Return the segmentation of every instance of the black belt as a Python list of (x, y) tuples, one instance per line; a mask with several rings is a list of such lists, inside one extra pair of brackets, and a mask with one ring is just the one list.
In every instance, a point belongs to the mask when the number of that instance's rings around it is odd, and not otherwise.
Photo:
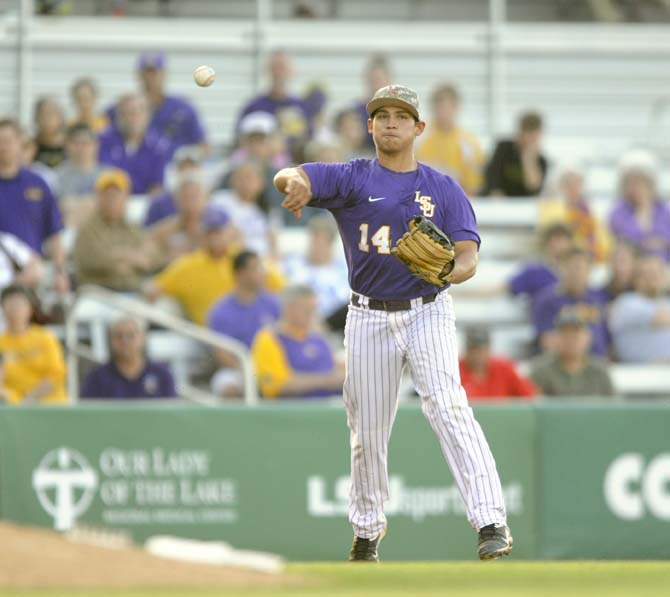
[[(372, 310), (381, 310), (391, 312), (407, 310), (412, 309), (411, 300), (379, 300), (370, 298), (366, 307)], [(361, 298), (357, 293), (352, 293), (351, 300), (351, 305), (358, 307), (363, 307)], [(437, 293), (421, 296), (419, 297), (424, 305), (435, 301)]]

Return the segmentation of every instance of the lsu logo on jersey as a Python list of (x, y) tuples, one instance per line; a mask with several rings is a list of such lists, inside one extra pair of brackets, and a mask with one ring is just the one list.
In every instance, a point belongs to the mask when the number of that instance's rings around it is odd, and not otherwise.
[(435, 207), (430, 196), (424, 196), (420, 195), (420, 191), (416, 191), (415, 194), (414, 202), (420, 204), (420, 208), (422, 212), (425, 217), (430, 218), (434, 215)]

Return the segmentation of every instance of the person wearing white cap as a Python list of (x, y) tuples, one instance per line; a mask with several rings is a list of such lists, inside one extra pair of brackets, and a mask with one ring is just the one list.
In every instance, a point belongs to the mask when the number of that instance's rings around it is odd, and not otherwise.
[(243, 107), (236, 128), (240, 133), (240, 126), (244, 117), (250, 113), (260, 111), (270, 113), (276, 117), (281, 134), (285, 137), (291, 146), (296, 146), (311, 136), (311, 128), (308, 108), (303, 99), (289, 93), (289, 84), (294, 72), (290, 56), (285, 51), (277, 50), (270, 55), (268, 63), (268, 69), (270, 77), (270, 85), (268, 91), (253, 98)]
[[(290, 165), (291, 161), (282, 137), (279, 133), (277, 120), (272, 114), (262, 111), (255, 111), (244, 116), (240, 122), (239, 129), (239, 146), (230, 157), (229, 168), (225, 173), (218, 186), (219, 190), (226, 192), (233, 188), (233, 176), (238, 167), (253, 162), (261, 172), (263, 184), (256, 203), (266, 216), (273, 206), (279, 206), (284, 197), (277, 192), (272, 183), (275, 174), (282, 168)], [(265, 253), (260, 248), (256, 247), (260, 252)]]
[(612, 210), (609, 219), (610, 229), (615, 237), (631, 243), (645, 253), (655, 253), (670, 261), (670, 209), (659, 200), (657, 194), (657, 181), (658, 165), (654, 154), (641, 150), (634, 150), (624, 155), (619, 164), (620, 189), (622, 197)]
[[(192, 146), (183, 146), (176, 151), (173, 157), (171, 165), (177, 178), (177, 182), (185, 175), (194, 174), (198, 176), (202, 176), (202, 162), (204, 158), (204, 153), (200, 147), (194, 145)], [(144, 227), (149, 227), (153, 226), (163, 219), (168, 218), (177, 214), (177, 206), (175, 201), (173, 188), (161, 194), (153, 199), (150, 203), (145, 216)]]

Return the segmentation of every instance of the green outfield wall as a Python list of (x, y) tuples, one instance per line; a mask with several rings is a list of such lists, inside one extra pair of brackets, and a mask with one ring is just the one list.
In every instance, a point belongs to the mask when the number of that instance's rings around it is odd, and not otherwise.
[[(295, 404), (210, 408), (181, 405), (124, 405), (94, 404), (72, 407), (0, 408), (0, 517), (64, 530), (77, 523), (127, 529), (138, 542), (155, 533), (228, 541), (237, 547), (269, 550), (296, 560), (342, 560), (352, 538), (347, 519), (349, 452), (345, 413), (340, 405)], [(670, 558), (670, 405), (538, 404), (481, 405), (474, 409), (493, 449), (502, 478), (518, 558)], [(415, 404), (400, 407), (390, 447), (389, 534), (383, 552), (385, 559), (474, 559), (476, 536), (465, 520), (463, 504), (429, 426)]]

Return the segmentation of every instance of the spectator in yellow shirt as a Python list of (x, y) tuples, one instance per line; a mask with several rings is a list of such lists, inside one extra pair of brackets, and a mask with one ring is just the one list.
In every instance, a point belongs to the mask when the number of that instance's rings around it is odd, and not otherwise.
[(309, 286), (290, 286), (283, 292), (280, 320), (273, 326), (262, 329), (256, 336), (252, 348), (252, 356), (261, 392), (265, 398), (291, 397), (302, 398), (321, 398), (341, 394), (344, 378), (344, 368), (335, 362), (332, 351), (325, 338), (316, 331), (317, 295)]
[(575, 165), (566, 163), (560, 166), (556, 178), (556, 186), (554, 192), (541, 201), (538, 206), (538, 224), (541, 229), (556, 222), (566, 224), (574, 231), (574, 241), (588, 251), (596, 262), (603, 262), (607, 260), (611, 247), (611, 239), (606, 227), (593, 211), (590, 206), (584, 192), (584, 178), (580, 169)]
[(4, 289), (0, 295), (0, 302), (6, 322), (7, 329), (0, 337), (0, 351), (4, 359), (4, 385), (6, 389), (6, 399), (11, 403), (23, 403), (38, 402), (43, 403), (66, 402), (65, 385), (65, 366), (62, 349), (58, 339), (49, 331), (39, 325), (31, 325), (32, 305), (29, 294), (21, 285), (10, 285)]
[(442, 84), (433, 91), (431, 100), (434, 119), (427, 129), (426, 134), (417, 151), (417, 159), (453, 177), (462, 187), (468, 196), (476, 195), (482, 185), (482, 171), (484, 163), (484, 156), (478, 140), (475, 135), (457, 126), (457, 117), (460, 104), (460, 94), (452, 84)]
[[(205, 325), (208, 312), (212, 305), (223, 295), (234, 289), (233, 259), (241, 248), (236, 242), (238, 234), (225, 210), (216, 205), (210, 205), (204, 210), (202, 218), (203, 238), (201, 248), (184, 255), (173, 262), (146, 286), (145, 293), (148, 299), (153, 301), (162, 296), (170, 297), (176, 301), (190, 320), (200, 325)], [(282, 276), (271, 264), (267, 264), (266, 288), (271, 291), (277, 291), (285, 285)]]
[(6, 387), (5, 382), (4, 384), (5, 372), (4, 374), (5, 369), (4, 365), (5, 365), (4, 355), (0, 352), (0, 404), (7, 403), (13, 403), (18, 402), (18, 397), (14, 391)]

